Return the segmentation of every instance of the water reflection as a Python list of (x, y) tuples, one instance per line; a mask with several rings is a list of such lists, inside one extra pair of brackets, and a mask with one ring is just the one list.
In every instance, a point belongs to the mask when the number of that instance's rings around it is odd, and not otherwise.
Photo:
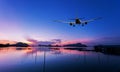
[(91, 71), (94, 72), (105, 72), (109, 71), (110, 72), (118, 72), (120, 68), (120, 58), (119, 56), (107, 55), (104, 54), (99, 52), (95, 52), (94, 50), (86, 50), (83, 48), (51, 48), (47, 47), (39, 48), (30, 47), (22, 48), (8, 47), (10, 48), (0, 48), (0, 72), (82, 72), (80, 71), (85, 72)]

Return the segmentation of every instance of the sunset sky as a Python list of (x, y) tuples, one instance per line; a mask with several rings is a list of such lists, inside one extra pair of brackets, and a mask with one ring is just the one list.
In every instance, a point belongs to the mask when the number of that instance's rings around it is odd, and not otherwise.
[[(81, 42), (91, 44), (100, 44), (104, 43), (113, 44), (120, 44), (120, 19), (119, 21), (120, 13), (120, 1), (118, 0), (0, 0), (0, 43), (2, 43), (4, 41), (18, 41), (27, 42), (28, 38), (29, 38), (40, 41), (50, 41), (53, 39), (59, 39), (63, 41), (64, 42)], [(80, 17), (81, 18), (85, 17), (85, 19), (89, 19), (99, 17), (103, 17), (101, 18), (103, 19), (94, 21), (85, 26), (84, 27), (80, 26), (73, 27), (68, 24), (54, 22), (54, 20), (62, 20), (69, 21), (69, 19), (76, 18), (76, 17)]]

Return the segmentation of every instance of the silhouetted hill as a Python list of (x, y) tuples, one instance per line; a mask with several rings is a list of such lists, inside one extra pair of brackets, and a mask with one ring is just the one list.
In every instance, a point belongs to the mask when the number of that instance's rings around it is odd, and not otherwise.
[(8, 47), (12, 46), (17, 47), (28, 47), (29, 45), (25, 43), (19, 42), (15, 44), (8, 44), (10, 43), (6, 44), (0, 44), (0, 47)]
[[(29, 45), (27, 43), (19, 42), (15, 44), (0, 44), (0, 47), (7, 47), (11, 46), (18, 47), (28, 47)], [(76, 44), (71, 44), (63, 45), (63, 47), (86, 47), (88, 46), (80, 43), (74, 43)], [(59, 45), (39, 45), (37, 46), (48, 47), (62, 47)]]
[(8, 44), (0, 44), (0, 47), (9, 47), (10, 46), (9, 42)]
[(26, 47), (30, 46), (26, 43), (19, 42), (10, 46), (21, 47)]
[(69, 44), (63, 46), (65, 47), (87, 47), (87, 45), (79, 43), (74, 43), (76, 44)]

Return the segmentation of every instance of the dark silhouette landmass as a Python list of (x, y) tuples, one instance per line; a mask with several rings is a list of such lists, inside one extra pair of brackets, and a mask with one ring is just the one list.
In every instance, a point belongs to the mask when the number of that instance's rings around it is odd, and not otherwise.
[(120, 45), (96, 45), (95, 47), (94, 45), (94, 50), (97, 52), (101, 52), (105, 54), (111, 54), (120, 55)]
[(25, 43), (21, 42), (17, 42), (16, 44), (8, 44), (10, 43), (6, 44), (0, 44), (0, 47), (12, 47), (10, 46), (15, 47), (28, 47), (29, 45)]
[(76, 43), (72, 44), (67, 44), (62, 46), (60, 45), (39, 45), (37, 46), (44, 47), (87, 47), (87, 45), (80, 43)]
[[(80, 43), (76, 43), (72, 44), (67, 44), (62, 46), (58, 45), (38, 45), (38, 47), (51, 47), (49, 48), (56, 47), (67, 47), (63, 49), (67, 49), (72, 50), (85, 51), (91, 51), (100, 52), (106, 54), (119, 55), (120, 55), (120, 45), (98, 45), (94, 46), (94, 49), (92, 50), (88, 50), (85, 48), (83, 47), (87, 47), (87, 45)], [(31, 46), (26, 43), (20, 42), (15, 43), (17, 44), (8, 44), (10, 43), (6, 44), (0, 44), (0, 47), (27, 47)]]
[[(74, 44), (67, 44), (62, 46), (60, 45), (41, 45), (41, 44), (37, 46), (42, 47), (87, 47), (87, 45), (80, 43), (76, 43)], [(8, 44), (10, 43), (6, 44), (0, 44), (0, 47), (8, 47), (12, 46), (17, 47), (26, 47), (30, 46), (26, 43), (20, 42), (15, 43), (17, 44)]]
[(87, 45), (80, 43), (76, 43), (74, 44), (69, 44), (63, 46), (65, 47), (87, 47)]
[(9, 42), (8, 44), (0, 44), (0, 47), (9, 47), (10, 46)]
[(15, 44), (10, 45), (12, 46), (19, 47), (26, 47), (30, 46), (26, 43), (19, 42)]
[(83, 48), (63, 48), (67, 50), (72, 50), (83, 51), (85, 49)]

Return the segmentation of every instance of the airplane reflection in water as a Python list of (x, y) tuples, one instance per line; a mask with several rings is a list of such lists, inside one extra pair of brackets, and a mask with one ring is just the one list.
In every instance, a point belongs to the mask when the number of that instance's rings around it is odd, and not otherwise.
[[(120, 65), (119, 61), (120, 59), (120, 58), (115, 56), (107, 55), (104, 54), (99, 52), (91, 51), (81, 51), (82, 48), (74, 48), (76, 49), (68, 48), (36, 48), (29, 47), (23, 48), (15, 48), (9, 47), (11, 48), (0, 48), (0, 71), (8, 72), (10, 71), (3, 71), (7, 69), (4, 68), (9, 68), (9, 66), (15, 66), (13, 65), (20, 67), (18, 66), (22, 67), (16, 71), (12, 71), (12, 69), (11, 68), (11, 72), (20, 72), (18, 71), (24, 72), (41, 72), (52, 72), (50, 71), (59, 72), (63, 72), (65, 70), (70, 72), (74, 72), (75, 70), (79, 70), (75, 72), (80, 72), (82, 69), (84, 72), (88, 72), (87, 71), (84, 71), (88, 69), (89, 72), (90, 67), (87, 67), (93, 65), (92, 66), (94, 67), (101, 68), (105, 69), (104, 68), (105, 66), (109, 68), (108, 69), (107, 71), (112, 72), (109, 67), (109, 66), (113, 67), (112, 66), (116, 69), (115, 67), (114, 67), (116, 63), (119, 67)], [(103, 70), (101, 69), (100, 71), (105, 71)], [(28, 70), (26, 71), (25, 70), (28, 68)], [(58, 68), (62, 67), (61, 68), (61, 69)], [(116, 67), (118, 68), (117, 70), (120, 68)], [(32, 68), (29, 67), (31, 66)], [(14, 69), (16, 69), (15, 67)]]

